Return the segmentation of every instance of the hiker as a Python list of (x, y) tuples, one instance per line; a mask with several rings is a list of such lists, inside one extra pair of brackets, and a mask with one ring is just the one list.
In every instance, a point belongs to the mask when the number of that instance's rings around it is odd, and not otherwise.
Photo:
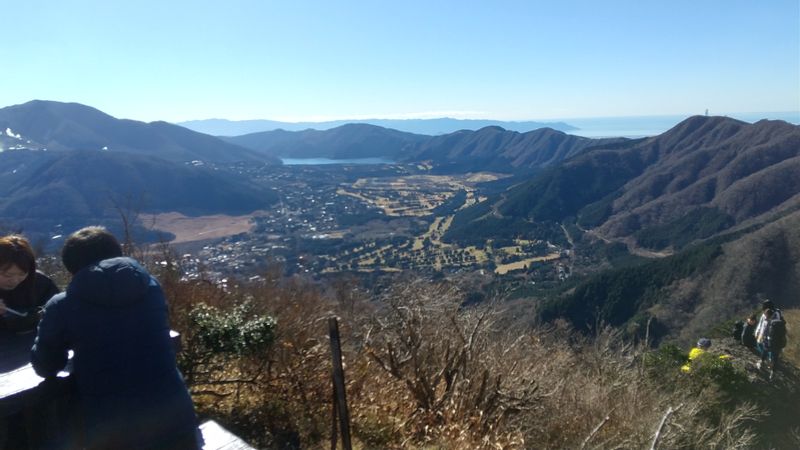
[(688, 358), (688, 362), (681, 367), (681, 371), (685, 373), (691, 372), (691, 363), (702, 355), (706, 353), (711, 346), (711, 340), (706, 338), (700, 338), (697, 343), (696, 347), (692, 348), (689, 353)]
[(190, 396), (176, 365), (176, 356), (170, 339), (166, 303), (160, 284), (134, 259), (122, 256), (122, 249), (116, 238), (103, 227), (88, 227), (75, 232), (66, 240), (61, 253), (63, 264), (72, 276), (67, 291), (56, 296), (46, 304), (32, 351), (32, 364), (36, 373), (50, 380), (66, 366), (69, 350), (74, 351), (72, 374), (82, 418), (81, 435), (87, 449), (200, 449), (197, 421)]
[(755, 314), (751, 314), (744, 323), (741, 334), (739, 337), (740, 343), (752, 351), (756, 352), (757, 343), (755, 335), (755, 331), (758, 323)]
[(50, 278), (36, 270), (36, 262), (34, 253), (27, 239), (22, 236), (13, 234), (0, 237), (0, 340), (6, 333), (22, 333), (34, 330), (38, 321), (40, 308), (53, 296), (60, 291)]
[(762, 302), (762, 315), (759, 322), (759, 327), (764, 319), (764, 313), (769, 309), (773, 310), (776, 315), (772, 320), (783, 320), (783, 312), (779, 309), (775, 307), (774, 302), (768, 299), (767, 299)]
[(774, 306), (773, 302), (769, 300), (765, 300), (762, 304), (763, 312), (755, 331), (757, 346), (761, 359), (757, 365), (757, 369), (767, 368), (769, 371), (769, 376), (771, 379), (778, 362), (780, 353), (786, 344), (786, 325), (781, 311)]

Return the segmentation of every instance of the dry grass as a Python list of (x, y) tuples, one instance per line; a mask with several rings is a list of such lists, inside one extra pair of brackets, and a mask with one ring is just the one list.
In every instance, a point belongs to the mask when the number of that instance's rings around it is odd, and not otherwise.
[[(324, 288), (297, 280), (283, 280), (274, 272), (260, 285), (224, 292), (206, 283), (163, 283), (172, 299), (176, 328), (191, 326), (181, 319), (197, 300), (224, 307), (250, 297), (259, 304), (259, 311), (274, 315), (279, 326), (276, 341), (265, 354), (203, 362), (204, 377), (193, 376), (191, 387), (200, 413), (222, 421), (255, 444), (267, 448), (317, 448), (329, 446), (331, 411), (331, 366), (326, 321), (332, 314), (339, 317), (343, 342), (348, 400), (356, 448), (392, 449), (397, 448), (476, 449), (649, 448), (659, 428), (658, 448), (749, 448), (756, 439), (751, 425), (760, 418), (761, 411), (749, 404), (725, 405), (713, 389), (687, 390), (678, 370), (653, 378), (642, 365), (642, 351), (622, 341), (618, 334), (608, 329), (591, 338), (578, 335), (563, 324), (534, 328), (510, 328), (499, 307), (461, 308), (462, 293), (455, 286), (411, 280), (397, 282), (375, 302), (350, 279)], [(182, 328), (182, 332), (191, 339), (192, 329)], [(183, 358), (192, 358), (190, 348)]]
[(171, 233), (176, 236), (171, 243), (175, 244), (231, 236), (251, 231), (253, 227), (253, 217), (259, 213), (240, 216), (218, 215), (191, 217), (175, 212), (156, 214), (140, 214), (139, 219), (151, 228)]
[(784, 349), (782, 354), (784, 359), (796, 367), (800, 367), (800, 309), (791, 309), (787, 310), (783, 310), (787, 324), (787, 345)]

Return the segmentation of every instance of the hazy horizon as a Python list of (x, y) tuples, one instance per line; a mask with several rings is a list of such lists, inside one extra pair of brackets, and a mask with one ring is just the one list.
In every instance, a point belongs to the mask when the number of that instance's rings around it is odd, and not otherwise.
[[(505, 128), (522, 132), (532, 130), (536, 127), (514, 127), (515, 124), (525, 124), (529, 122), (549, 123), (569, 134), (592, 138), (615, 137), (625, 137), (634, 138), (658, 135), (668, 130), (692, 115), (653, 115), (649, 116), (634, 116), (574, 118), (565, 118), (550, 120), (510, 121), (500, 121), (493, 119), (467, 119), (485, 122), (495, 122), (501, 126), (508, 124)], [(235, 121), (218, 118), (191, 121), (177, 122), (177, 124), (206, 134), (233, 136), (273, 130), (298, 131), (307, 129), (326, 130), (340, 126), (346, 123), (367, 123), (414, 133), (439, 135), (456, 130), (443, 130), (433, 133), (424, 131), (417, 122), (406, 124), (406, 121), (426, 119), (383, 119), (379, 118), (361, 119), (346, 119), (318, 122), (287, 122), (262, 119)], [(760, 120), (782, 120), (800, 126), (800, 111), (787, 112), (737, 113), (718, 115), (753, 123)], [(464, 129), (475, 129), (486, 124), (470, 127), (468, 123), (464, 123)], [(443, 117), (426, 120), (460, 120)], [(565, 124), (574, 128), (569, 130), (556, 124)]]
[[(314, 123), (369, 120), (390, 120), (394, 121), (411, 120), (432, 120), (443, 119), (511, 122), (556, 122), (572, 120), (592, 120), (638, 118), (685, 118), (697, 115), (705, 115), (705, 111), (682, 114), (654, 114), (632, 115), (584, 116), (545, 118), (538, 117), (517, 119), (506, 119), (482, 116), (474, 117), (434, 116), (426, 117), (380, 116), (365, 115), (360, 117), (340, 117), (322, 118), (318, 120), (284, 120), (267, 117), (263, 118), (231, 119), (223, 117), (213, 117), (183, 120), (172, 123), (183, 123), (215, 120), (236, 122), (259, 121), (268, 121), (290, 123)], [(726, 116), (746, 121), (766, 119), (771, 120), (783, 120), (794, 123), (800, 123), (800, 108), (799, 110), (751, 112), (736, 112), (716, 113), (709, 111), (708, 116)], [(310, 119), (316, 119), (313, 115)]]

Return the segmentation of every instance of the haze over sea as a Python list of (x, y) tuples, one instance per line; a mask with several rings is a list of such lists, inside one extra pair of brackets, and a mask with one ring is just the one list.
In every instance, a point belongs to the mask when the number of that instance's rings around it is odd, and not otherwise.
[[(633, 138), (658, 135), (668, 130), (688, 117), (681, 115), (610, 117), (557, 119), (579, 129), (567, 133), (590, 138), (613, 137), (626, 137)], [(730, 117), (752, 123), (763, 119), (780, 120), (795, 124), (800, 124), (800, 111), (790, 112), (744, 113), (731, 114)], [(709, 111), (709, 115), (715, 115), (713, 111)]]

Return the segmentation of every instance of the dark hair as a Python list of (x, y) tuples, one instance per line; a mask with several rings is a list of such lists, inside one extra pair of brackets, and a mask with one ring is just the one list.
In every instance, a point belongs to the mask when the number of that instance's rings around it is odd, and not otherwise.
[(6, 236), (0, 237), (0, 270), (6, 269), (13, 265), (26, 272), (27, 276), (20, 284), (17, 288), (27, 289), (32, 291), (36, 270), (36, 262), (34, 253), (27, 239), (23, 236), (11, 234)]
[(775, 309), (774, 304), (771, 300), (767, 299), (762, 302), (762, 310), (771, 309)]
[(752, 320), (753, 321), (757, 320), (757, 315), (755, 314), (751, 314), (748, 318), (748, 320)]
[(70, 235), (65, 242), (61, 252), (62, 261), (67, 270), (73, 275), (85, 267), (106, 259), (122, 256), (122, 249), (116, 238), (106, 229), (100, 226), (90, 226), (81, 229)]

